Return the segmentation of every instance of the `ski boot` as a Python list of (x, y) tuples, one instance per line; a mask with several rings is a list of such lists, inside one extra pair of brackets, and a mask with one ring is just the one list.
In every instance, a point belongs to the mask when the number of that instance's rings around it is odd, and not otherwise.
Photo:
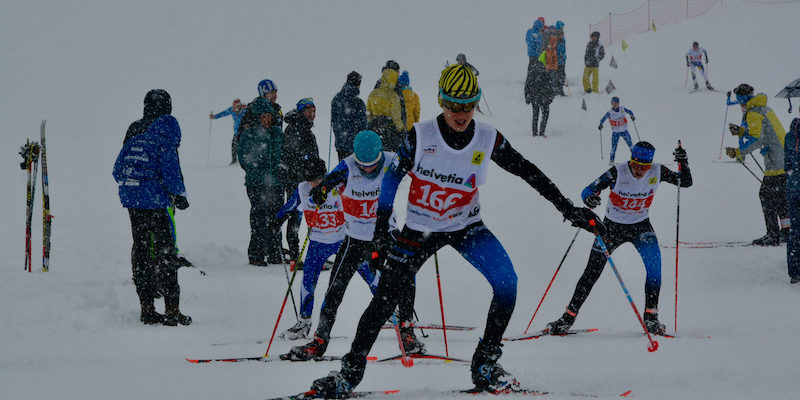
[(545, 330), (551, 335), (562, 335), (567, 334), (568, 331), (574, 323), (577, 313), (574, 313), (568, 310), (558, 320), (548, 323)]
[(312, 383), (311, 390), (315, 392), (314, 396), (318, 398), (333, 399), (342, 399), (350, 396), (354, 387), (359, 384), (363, 377), (366, 363), (366, 358), (355, 356), (349, 353), (342, 358), (342, 369), (339, 371), (331, 371), (328, 376), (316, 380)]
[(295, 346), (290, 349), (289, 353), (281, 355), (280, 358), (285, 360), (300, 361), (307, 361), (323, 355), (327, 349), (328, 341), (315, 335), (312, 341), (305, 345), (301, 346)]
[(694, 82), (694, 90), (699, 90), (699, 86), (697, 82)]
[(292, 327), (280, 334), (280, 338), (290, 340), (305, 339), (310, 331), (311, 323), (311, 319), (309, 316), (308, 318), (300, 317), (296, 324)]
[(153, 299), (148, 301), (141, 301), (141, 310), (140, 321), (147, 325), (151, 325), (162, 324), (164, 321), (164, 315), (157, 312), (155, 309)]
[(796, 277), (792, 277), (790, 278), (790, 282), (791, 284), (795, 284), (799, 282), (800, 282), (800, 276)]
[(713, 91), (715, 90), (710, 84), (707, 80), (706, 83), (706, 88), (709, 90)]
[(751, 244), (757, 246), (778, 246), (781, 242), (781, 238), (780, 234), (772, 233), (767, 233), (766, 235), (760, 238), (753, 240)]
[(404, 327), (400, 329), (400, 334), (405, 353), (408, 355), (415, 354), (421, 355), (426, 353), (425, 344), (417, 339), (411, 327)]
[(645, 326), (648, 332), (652, 334), (660, 335), (664, 334), (666, 330), (666, 326), (658, 321), (658, 314), (657, 309), (646, 309), (644, 315), (644, 320)]
[(192, 322), (192, 317), (182, 314), (179, 309), (177, 304), (173, 305), (166, 305), (166, 310), (163, 321), (163, 324), (169, 326), (177, 326), (178, 324), (186, 326), (190, 325)]
[(494, 345), (488, 345), (481, 341), (478, 346), (471, 362), (471, 377), (476, 390), (494, 393), (506, 393), (520, 390), (519, 383), (512, 374), (504, 370), (502, 366), (496, 362), (502, 354), (501, 348), (502, 344)]

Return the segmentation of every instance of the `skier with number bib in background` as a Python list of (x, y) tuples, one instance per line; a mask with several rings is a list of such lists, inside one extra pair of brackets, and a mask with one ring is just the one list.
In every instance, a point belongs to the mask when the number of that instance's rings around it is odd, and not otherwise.
[[(649, 210), (658, 187), (661, 181), (689, 188), (692, 184), (692, 177), (688, 165), (688, 158), (684, 149), (678, 146), (673, 153), (674, 158), (680, 165), (680, 173), (674, 172), (661, 164), (653, 163), (655, 149), (650, 143), (642, 141), (634, 145), (630, 162), (616, 164), (583, 190), (581, 195), (586, 207), (595, 208), (601, 204), (600, 192), (607, 187), (611, 190), (603, 223), (607, 230), (602, 236), (609, 254), (626, 242), (632, 243), (642, 258), (646, 270), (644, 323), (648, 332), (655, 334), (663, 334), (666, 326), (658, 321), (658, 303), (661, 284), (661, 255), (657, 238), (649, 219)], [(552, 335), (566, 334), (574, 322), (579, 311), (605, 266), (607, 258), (596, 240), (591, 250), (587, 266), (578, 282), (570, 302), (561, 318), (548, 324), (546, 330)]]
[[(494, 235), (481, 221), (478, 187), (485, 183), (490, 159), (509, 172), (520, 177), (556, 206), (565, 218), (585, 229), (590, 230), (589, 220), (598, 218), (591, 210), (574, 206), (538, 168), (513, 149), (506, 139), (491, 125), (472, 120), (481, 93), (477, 79), (469, 68), (455, 64), (444, 69), (439, 80), (439, 100), (443, 113), (434, 119), (415, 124), (398, 155), (398, 160), (384, 176), (378, 208), (378, 220), (374, 239), (379, 265), (385, 260), (378, 289), (360, 320), (350, 351), (343, 357), (341, 370), (314, 381), (311, 388), (318, 398), (346, 398), (363, 378), (367, 356), (383, 324), (391, 315), (401, 296), (397, 289), (412, 282), (419, 268), (438, 249), (450, 245), (487, 278), (494, 292), (483, 337), (479, 342), (471, 363), (472, 380), (478, 390), (494, 392), (519, 388), (516, 379), (497, 362), (501, 355), (501, 339), (513, 311), (516, 300), (516, 275), (508, 254)], [(406, 174), (411, 176), (406, 224), (395, 241), (387, 234), (390, 216), (398, 186)]]
[(620, 107), (618, 97), (614, 96), (611, 100), (612, 108), (601, 118), (598, 128), (601, 132), (606, 119), (608, 119), (612, 129), (612, 143), (609, 161), (609, 165), (613, 167), (618, 141), (620, 137), (625, 141), (629, 148), (632, 148), (632, 140), (630, 134), (627, 129), (627, 120), (625, 116), (625, 113), (629, 114), (632, 121), (635, 121), (635, 117), (632, 111), (624, 107)]
[[(378, 203), (383, 177), (395, 157), (395, 153), (383, 151), (382, 143), (378, 134), (372, 131), (362, 131), (354, 138), (354, 153), (343, 160), (315, 187), (310, 192), (312, 202), (317, 205), (325, 205), (328, 197), (335, 189), (341, 197), (345, 223), (345, 238), (340, 246), (332, 269), (329, 283), (320, 315), (320, 320), (313, 339), (305, 345), (292, 347), (289, 353), (280, 356), (284, 359), (299, 361), (310, 360), (323, 355), (327, 348), (338, 308), (341, 303), (347, 287), (355, 271), (361, 267), (374, 251), (372, 240), (376, 225)], [(413, 317), (414, 291), (414, 282), (403, 287), (402, 294), (403, 300), (399, 312), (399, 319), (404, 322), (410, 322)], [(413, 333), (413, 327), (400, 328), (406, 353), (424, 353), (424, 346)], [(375, 276), (365, 276), (362, 269), (362, 275), (369, 285), (374, 285)]]
[(687, 68), (691, 67), (691, 74), (694, 85), (694, 91), (698, 90), (699, 86), (696, 78), (695, 69), (698, 69), (702, 74), (706, 86), (708, 90), (715, 90), (708, 81), (706, 70), (702, 63), (704, 55), (705, 57), (705, 64), (708, 64), (709, 61), (707, 53), (704, 48), (700, 48), (698, 42), (694, 41), (692, 47), (685, 55)]

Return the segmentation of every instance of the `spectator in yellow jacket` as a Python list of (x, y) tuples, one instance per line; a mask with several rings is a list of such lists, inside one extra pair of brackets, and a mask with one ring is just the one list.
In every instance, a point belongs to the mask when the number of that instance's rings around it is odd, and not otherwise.
[(400, 97), (395, 90), (399, 74), (399, 64), (390, 60), (383, 69), (379, 87), (375, 89), (369, 94), (366, 106), (369, 129), (379, 134), (383, 142), (384, 150), (393, 152), (398, 150), (402, 141), (402, 135), (404, 131), (403, 114)]
[(406, 123), (405, 130), (410, 131), (414, 124), (420, 120), (420, 103), (418, 95), (415, 93), (410, 85), (410, 81), (408, 71), (403, 71), (398, 80), (398, 85), (402, 92), (405, 102)]

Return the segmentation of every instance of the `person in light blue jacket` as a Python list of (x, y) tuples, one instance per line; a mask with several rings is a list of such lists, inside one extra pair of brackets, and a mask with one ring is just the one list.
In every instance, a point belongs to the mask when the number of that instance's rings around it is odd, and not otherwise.
[[(151, 111), (157, 111), (157, 116), (144, 132), (130, 137), (124, 144), (115, 162), (113, 176), (119, 186), (119, 196), (123, 207), (128, 209), (133, 237), (133, 244), (131, 253), (133, 277), (141, 307), (141, 322), (146, 324), (191, 325), (191, 317), (182, 314), (179, 309), (180, 288), (178, 284), (177, 271), (181, 264), (175, 251), (170, 219), (165, 210), (170, 205), (182, 210), (189, 207), (178, 156), (181, 133), (179, 123), (171, 114), (171, 99), (168, 93), (161, 89), (149, 91), (145, 98), (145, 116)], [(165, 314), (156, 313), (154, 300), (158, 293), (164, 296)]]
[(210, 119), (218, 119), (230, 115), (233, 120), (233, 137), (231, 145), (231, 150), (232, 160), (230, 164), (231, 166), (237, 162), (238, 130), (238, 129), (247, 107), (238, 98), (233, 101), (232, 106), (219, 113), (215, 114), (212, 112), (209, 116)]

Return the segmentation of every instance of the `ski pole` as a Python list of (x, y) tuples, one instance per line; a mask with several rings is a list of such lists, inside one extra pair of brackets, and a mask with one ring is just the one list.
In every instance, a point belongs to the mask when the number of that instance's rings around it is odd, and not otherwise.
[[(293, 291), (290, 291), (290, 295), (295, 315), (297, 320), (299, 321), (299, 317), (296, 304), (295, 299), (293, 295)], [(287, 284), (291, 285), (291, 283), (286, 266), (286, 263), (283, 263), (283, 268), (285, 275), (287, 283)]]
[(581, 229), (582, 228), (578, 228), (569, 244), (569, 245), (556, 269), (556, 270), (547, 287), (532, 316), (526, 329), (523, 334), (527, 334), (528, 331), (536, 315), (555, 279), (563, 264)]
[(443, 305), (443, 299), (441, 285), (440, 275), (439, 271), (438, 254), (436, 251), (434, 255), (437, 282), (439, 299), (440, 303), (440, 308), (442, 323), (442, 327), (444, 339), (445, 348), (446, 356), (450, 357), (449, 356), (449, 350), (447, 338), (447, 334)]
[[(207, 168), (210, 164), (210, 153), (211, 143), (212, 123), (212, 119), (209, 119), (209, 130), (208, 141), (207, 160)], [(209, 113), (213, 114), (213, 110)]]
[(309, 227), (301, 250), (298, 256), (298, 260), (293, 260), (293, 272), (285, 295), (270, 339), (264, 357), (265, 358), (269, 357), (269, 351), (279, 324), (283, 311), (290, 293), (292, 292), (292, 286), (298, 269), (300, 269), (298, 264), (302, 265), (301, 259), (304, 252), (309, 241), (311, 230)]
[(653, 340), (645, 325), (643, 320), (616, 267), (607, 248), (598, 231), (596, 226), (597, 222), (593, 219), (589, 220), (589, 224), (594, 227), (594, 233), (596, 237), (596, 242), (603, 252), (612, 268), (617, 279), (620, 284), (637, 318), (645, 332), (650, 343), (648, 350), (650, 352), (655, 352), (658, 348), (658, 342)]
[(636, 125), (635, 120), (632, 120), (636, 135), (637, 135), (637, 140), (640, 141), (641, 141), (641, 139), (639, 135), (637, 126)]
[(725, 133), (725, 128), (726, 128), (729, 105), (727, 105), (727, 100), (726, 102), (725, 116), (724, 118), (722, 132), (722, 136), (721, 140), (720, 151), (718, 159), (722, 159), (723, 148)]
[(329, 143), (328, 160), (327, 169), (330, 170), (331, 160), (331, 146), (333, 139), (332, 124), (329, 129)]
[(687, 66), (685, 78), (684, 89), (687, 86), (688, 82), (688, 76), (690, 67), (688, 64)]
[[(420, 327), (420, 331), (424, 339), (429, 337), (429, 335), (425, 333), (425, 331), (421, 328)], [(420, 320), (417, 314), (416, 310), (413, 310), (413, 314), (414, 316), (417, 320), (418, 321)]]
[(406, 354), (398, 322), (397, 318), (394, 312), (392, 314), (392, 318), (401, 354), (401, 362), (404, 367), (408, 368), (413, 367), (414, 364), (413, 359)]
[(762, 174), (764, 174), (764, 170), (761, 166), (759, 162), (757, 160), (751, 152), (750, 155), (760, 170), (761, 170)]
[(601, 160), (603, 160), (603, 146), (602, 135), (602, 131), (600, 131), (600, 150)]
[(748, 171), (755, 179), (759, 181), (759, 183), (763, 184), (762, 180), (745, 164), (743, 160), (738, 160), (737, 158), (737, 160), (744, 168), (748, 170)]
[[(676, 252), (675, 275), (675, 279), (674, 320), (674, 331), (677, 332), (677, 321), (678, 299), (678, 283), (679, 261), (679, 248), (680, 240), (679, 242), (680, 200), (681, 177), (682, 169), (682, 165), (679, 161), (678, 166), (678, 171), (679, 175), (677, 181), (677, 196), (676, 219), (676, 238), (675, 242)], [(681, 142), (679, 139), (678, 144), (678, 148), (681, 148)]]
[(485, 105), (486, 103), (487, 110), (490, 116), (492, 115), (492, 113), (485, 95), (483, 92), (481, 97), (483, 98)]

